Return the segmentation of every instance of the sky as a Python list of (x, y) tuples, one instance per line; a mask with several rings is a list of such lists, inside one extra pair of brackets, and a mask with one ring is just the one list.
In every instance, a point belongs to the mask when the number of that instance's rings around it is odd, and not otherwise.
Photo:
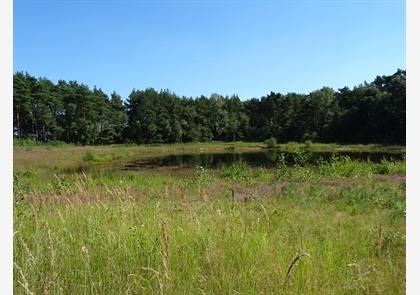
[(378, 75), (388, 75), (394, 73), (398, 68), (405, 69), (405, 0), (295, 0), (273, 1), (233, 0), (228, 1), (192, 0), (158, 1), (134, 0), (14, 0), (14, 71), (26, 71), (35, 77), (45, 77), (56, 83), (58, 79), (73, 80), (103, 89), (108, 94), (115, 90), (125, 99), (133, 89), (168, 89), (182, 96), (194, 97), (216, 93), (223, 95), (237, 95), (242, 99), (258, 98), (273, 91), (284, 93), (290, 92), (307, 93), (327, 85), (336, 89), (372, 81)]

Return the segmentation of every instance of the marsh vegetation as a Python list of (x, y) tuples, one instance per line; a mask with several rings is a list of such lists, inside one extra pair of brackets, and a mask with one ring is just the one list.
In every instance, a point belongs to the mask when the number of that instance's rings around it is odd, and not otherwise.
[[(182, 165), (143, 167), (133, 170), (122, 169), (135, 161), (185, 154), (217, 154), (266, 151), (266, 143), (206, 143), (142, 146), (120, 145), (96, 147), (58, 146), (16, 146), (14, 154), (14, 288), (17, 294), (308, 294), (405, 294), (405, 165), (404, 148), (399, 147), (302, 144), (276, 145), (275, 165), (254, 165), (242, 160), (207, 166)], [(369, 161), (339, 151), (379, 152), (395, 156)], [(314, 151), (327, 151), (335, 153), (327, 160), (311, 161)]]

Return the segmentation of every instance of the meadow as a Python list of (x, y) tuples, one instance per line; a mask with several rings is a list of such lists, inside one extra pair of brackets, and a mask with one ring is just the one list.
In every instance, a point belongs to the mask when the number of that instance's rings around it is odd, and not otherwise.
[(404, 147), (371, 145), (346, 145), (303, 143), (278, 144), (274, 148), (295, 153), (295, 165), (289, 166), (280, 155), (275, 168), (253, 167), (241, 162), (216, 168), (196, 167), (153, 167), (133, 171), (121, 169), (131, 161), (176, 153), (209, 152), (214, 153), (264, 150), (268, 144), (239, 142), (231, 143), (198, 143), (163, 145), (133, 145), (77, 146), (59, 144), (36, 145), (29, 142), (17, 142), (14, 151), (14, 290), (16, 294), (405, 294), (405, 160), (383, 160), (377, 163), (336, 156), (331, 161), (309, 164), (306, 159), (310, 151), (397, 151), (404, 152)]

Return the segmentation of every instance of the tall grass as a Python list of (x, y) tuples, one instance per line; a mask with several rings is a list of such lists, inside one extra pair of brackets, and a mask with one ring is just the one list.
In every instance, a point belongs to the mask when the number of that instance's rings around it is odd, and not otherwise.
[[(204, 203), (153, 200), (137, 202), (128, 201), (102, 202), (81, 205), (73, 204), (30, 206), (22, 203), (15, 213), (15, 263), (20, 268), (15, 268), (15, 277), (35, 294), (42, 293), (46, 284), (51, 294), (63, 292), (75, 294), (86, 293), (152, 293), (161, 292), (165, 294), (208, 293), (216, 294), (237, 292), (246, 294), (283, 292), (289, 294), (318, 292), (325, 285), (329, 294), (346, 293), (399, 293), (405, 281), (401, 273), (404, 268), (404, 240), (393, 245), (395, 238), (388, 238), (392, 242), (377, 255), (377, 235), (370, 224), (386, 223), (388, 236), (403, 234), (400, 228), (386, 222), (387, 214), (372, 212), (367, 215), (352, 216), (345, 212), (318, 205), (309, 208), (298, 206), (291, 200), (269, 199), (261, 201), (266, 211), (261, 209), (260, 203), (249, 203), (245, 206), (222, 198), (218, 198)], [(301, 262), (288, 280), (287, 288), (282, 289), (284, 279), (291, 261), (302, 251), (310, 253), (313, 259)], [(355, 262), (366, 268), (373, 266), (377, 271), (370, 274), (363, 281), (353, 284), (358, 279), (347, 265)], [(24, 292), (24, 287), (16, 280), (15, 290)]]
[[(239, 163), (212, 170), (201, 167), (185, 171), (123, 171), (112, 166), (101, 165), (117, 156), (119, 149), (93, 150), (89, 156), (85, 150), (76, 156), (71, 155), (72, 150), (51, 150), (49, 157), (58, 157), (55, 153), (62, 152), (71, 159), (46, 166), (38, 165), (44, 153), (36, 154), (32, 151), (23, 151), (25, 159), (14, 171), (14, 290), (16, 294), (288, 294), (403, 294), (405, 290), (405, 181), (401, 178), (405, 173), (405, 162), (386, 161), (376, 164), (340, 158), (316, 166), (307, 164), (303, 153), (292, 167), (280, 159), (276, 169), (255, 168)], [(253, 195), (247, 202), (239, 202), (231, 198), (231, 190)], [(81, 164), (92, 168), (79, 171), (67, 169)], [(300, 256), (304, 253), (309, 254), (311, 258)]]

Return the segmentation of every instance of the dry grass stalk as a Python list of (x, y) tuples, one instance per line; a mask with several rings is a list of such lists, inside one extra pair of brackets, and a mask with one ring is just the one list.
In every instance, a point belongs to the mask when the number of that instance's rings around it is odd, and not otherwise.
[(153, 272), (155, 277), (157, 278), (159, 286), (160, 292), (161, 295), (165, 294), (164, 293), (163, 285), (162, 281), (160, 277), (161, 277), (161, 274), (157, 271), (152, 268), (146, 267), (141, 267), (142, 270), (144, 270), (148, 271)]
[(89, 281), (89, 279), (91, 275), (90, 264), (90, 260), (89, 251), (87, 247), (86, 246), (82, 246), (81, 251), (86, 258), (84, 261), (85, 263), (84, 280), (85, 285), (87, 286)]
[(23, 273), (22, 268), (15, 263), (14, 262), (14, 266), (18, 269), (20, 274), (23, 281), (24, 282), (22, 282), (18, 280), (16, 281), (23, 287), (27, 294), (29, 294), (33, 295), (34, 293), (29, 289), (29, 285), (26, 279), (26, 278)]
[(36, 261), (35, 258), (27, 245), (23, 239), (19, 236), (19, 239), (21, 243), (28, 255), (33, 265), (35, 265)]
[(169, 274), (169, 238), (165, 227), (166, 227), (164, 223), (162, 223), (162, 249), (163, 263), (164, 275), (168, 280), (170, 279)]
[(44, 281), (43, 286), (43, 293), (44, 295), (48, 295), (49, 293), (49, 282), (47, 277)]
[(38, 226), (39, 216), (39, 206), (34, 206), (37, 204), (34, 202), (29, 202), (29, 206), (31, 207), (35, 221)]
[(306, 256), (306, 257), (311, 258), (310, 254), (305, 252), (304, 252), (301, 254), (296, 256), (290, 265), (286, 274), (284, 281), (283, 287), (285, 286), (287, 282), (290, 275), (291, 271), (298, 261), (302, 258)]
[(379, 255), (383, 247), (384, 239), (384, 226), (382, 222), (379, 227), (378, 235), (378, 239), (376, 243), (377, 253), (375, 254)]
[(264, 206), (262, 206), (264, 205), (260, 203), (260, 206), (262, 207), (266, 220), (268, 229), (270, 232), (270, 223), (269, 216)]
[(168, 187), (169, 186), (165, 185), (164, 190), (165, 197), (168, 198), (169, 194)]
[(55, 257), (56, 255), (51, 234), (51, 231), (48, 223), (46, 220), (45, 225), (47, 226), (48, 232), (48, 236), (49, 248), (51, 252), (51, 258), (50, 262), (52, 267), (54, 267), (55, 263)]

